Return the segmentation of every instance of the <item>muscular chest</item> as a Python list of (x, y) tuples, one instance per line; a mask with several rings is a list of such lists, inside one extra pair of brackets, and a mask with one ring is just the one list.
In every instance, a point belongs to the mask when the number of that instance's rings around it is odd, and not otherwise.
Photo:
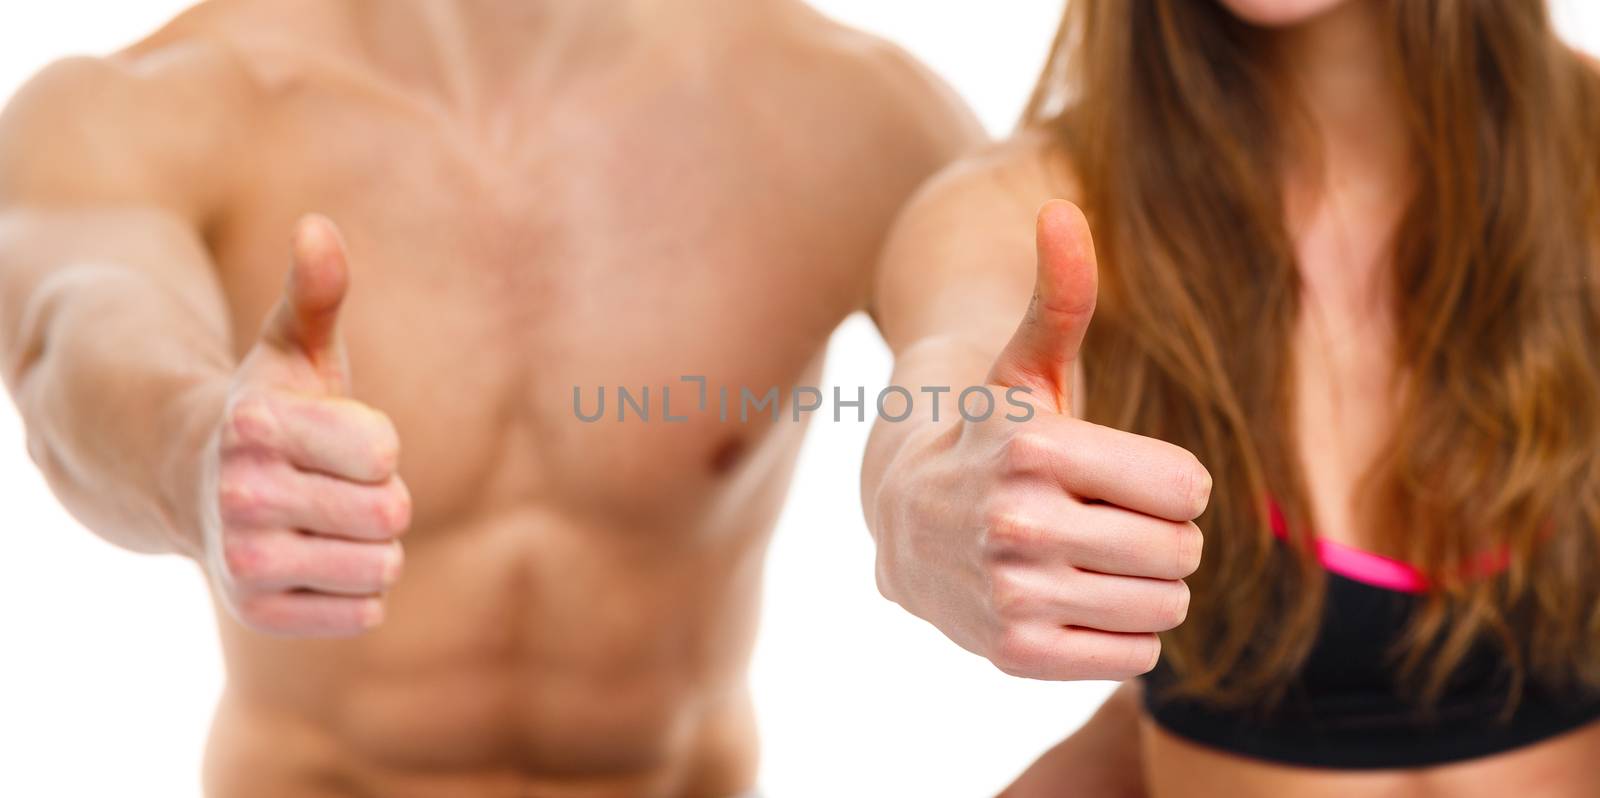
[[(662, 424), (659, 389), (674, 384), (675, 403), (692, 399), (680, 376), (703, 375), (710, 384), (764, 386), (793, 384), (814, 368), (831, 329), (861, 302), (869, 253), (846, 252), (828, 235), (828, 217), (790, 206), (808, 179), (760, 157), (766, 131), (691, 112), (653, 119), (651, 103), (566, 108), (543, 123), (473, 133), (368, 109), (329, 110), (322, 97), (272, 116), (259, 156), (212, 235), (242, 352), (280, 289), (290, 226), (302, 212), (324, 212), (342, 227), (352, 256), (352, 291), (344, 321), (356, 396), (392, 415), (403, 437), (403, 470), (417, 495), (418, 524), (501, 502), (567, 502), (641, 510), (693, 502), (713, 489), (729, 455), (758, 447), (767, 429), (727, 425), (708, 415)], [(650, 388), (656, 411), (651, 421), (584, 423), (573, 410), (574, 390), (594, 398), (603, 385), (615, 400), (618, 387)]]

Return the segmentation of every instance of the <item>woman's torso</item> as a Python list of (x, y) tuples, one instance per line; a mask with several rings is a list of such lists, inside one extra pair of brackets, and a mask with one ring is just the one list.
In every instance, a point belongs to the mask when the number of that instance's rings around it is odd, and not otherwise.
[[(1350, 549), (1372, 551), (1385, 548), (1359, 516), (1359, 485), (1388, 439), (1399, 392), (1392, 372), (1394, 320), (1385, 272), (1391, 230), (1399, 208), (1384, 202), (1381, 194), (1331, 191), (1291, 221), (1302, 281), (1301, 309), (1293, 340), (1294, 447), (1299, 454), (1311, 521), (1319, 539)], [(1501, 752), (1439, 765), (1360, 770), (1308, 767), (1243, 756), (1192, 742), (1146, 716), (1141, 737), (1151, 798), (1186, 796), (1340, 796), (1344, 798), (1421, 798), (1425, 796), (1600, 796), (1600, 772), (1591, 765), (1600, 748), (1600, 724), (1592, 723)], [(1360, 601), (1335, 603), (1324, 623), (1361, 623), (1370, 619), (1338, 617), (1337, 611), (1359, 611)], [(1355, 586), (1352, 594), (1378, 589)]]
[(1487, 757), (1423, 769), (1344, 771), (1289, 766), (1230, 754), (1196, 744), (1165, 730), (1146, 717), (1142, 724), (1141, 743), (1149, 798), (1276, 798), (1280, 796), (1346, 798), (1501, 798), (1505, 796), (1576, 798), (1600, 795), (1600, 770), (1592, 765), (1600, 750), (1600, 724), (1592, 724), (1536, 744)]

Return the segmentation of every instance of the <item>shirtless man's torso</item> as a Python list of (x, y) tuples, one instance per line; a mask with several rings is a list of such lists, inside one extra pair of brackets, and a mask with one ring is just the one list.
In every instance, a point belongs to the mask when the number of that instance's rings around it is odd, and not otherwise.
[[(384, 622), (366, 634), (325, 640), (263, 634), (218, 611), (229, 676), (207, 753), (206, 792), (214, 796), (733, 795), (755, 784), (756, 740), (744, 673), (755, 630), (763, 551), (788, 483), (804, 425), (692, 415), (685, 423), (577, 419), (572, 390), (673, 385), (685, 374), (756, 390), (815, 381), (830, 331), (869, 302), (874, 260), (894, 212), (920, 181), (981, 136), (956, 100), (899, 52), (788, 2), (424, 2), (215, 0), (113, 58), (61, 61), (21, 91), (0, 126), (0, 298), (8, 380), (29, 427), (32, 450), (65, 504), (93, 530), (134, 550), (203, 552), (197, 509), (177, 501), (170, 530), (125, 508), (187, 495), (221, 408), (217, 388), (179, 405), (170, 384), (227, 379), (281, 294), (295, 220), (314, 211), (336, 222), (349, 248), (350, 291), (340, 316), (353, 398), (393, 419), (412, 503), (403, 574), (384, 596)], [(84, 262), (111, 278), (71, 280)]]

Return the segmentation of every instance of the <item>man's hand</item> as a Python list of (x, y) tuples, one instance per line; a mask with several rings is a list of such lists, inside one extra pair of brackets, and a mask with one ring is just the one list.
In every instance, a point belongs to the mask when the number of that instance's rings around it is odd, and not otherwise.
[(1025, 388), (1035, 416), (1024, 423), (999, 420), (931, 424), (908, 437), (887, 468), (872, 507), (879, 544), (878, 577), (883, 593), (1009, 674), (1042, 679), (1127, 679), (1152, 668), (1160, 655), (1158, 632), (1176, 627), (1186, 616), (1190, 592), (1181, 580), (1198, 568), (1203, 540), (1193, 521), (1207, 507), (1211, 477), (1192, 454), (1171, 444), (1075, 419), (1072, 398), (1079, 350), (1095, 306), (1098, 282), (1093, 245), (1083, 215), (1072, 204), (1055, 200), (1040, 209), (1036, 229), (1037, 269), (1034, 298), (1027, 314), (988, 374), (991, 391)]
[(247, 627), (270, 634), (326, 637), (356, 635), (382, 622), (382, 594), (396, 581), (403, 557), (398, 537), (410, 523), (410, 496), (396, 473), (399, 445), (396, 430), (386, 415), (349, 398), (348, 374), (338, 321), (349, 280), (345, 250), (336, 227), (326, 219), (311, 216), (298, 224), (293, 245), (293, 262), (281, 300), (269, 316), (254, 347), (233, 377), (223, 418), (212, 439), (202, 473), (202, 508), (206, 564), (228, 609)]

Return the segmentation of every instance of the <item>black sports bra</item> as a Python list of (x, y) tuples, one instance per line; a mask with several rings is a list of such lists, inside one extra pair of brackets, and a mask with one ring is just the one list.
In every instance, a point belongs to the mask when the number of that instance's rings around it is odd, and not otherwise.
[(1145, 709), (1162, 728), (1188, 740), (1228, 752), (1286, 764), (1345, 769), (1414, 768), (1486, 756), (1537, 742), (1600, 719), (1600, 694), (1557, 694), (1528, 680), (1511, 716), (1503, 717), (1510, 680), (1496, 649), (1482, 644), (1467, 655), (1431, 712), (1426, 712), (1399, 687), (1389, 654), (1420, 599), (1421, 577), (1405, 564), (1331, 543), (1320, 543), (1318, 552), (1329, 573), (1321, 626), (1305, 665), (1282, 700), (1269, 709), (1220, 710), (1195, 701), (1162, 695), (1175, 678), (1163, 661), (1145, 677)]

